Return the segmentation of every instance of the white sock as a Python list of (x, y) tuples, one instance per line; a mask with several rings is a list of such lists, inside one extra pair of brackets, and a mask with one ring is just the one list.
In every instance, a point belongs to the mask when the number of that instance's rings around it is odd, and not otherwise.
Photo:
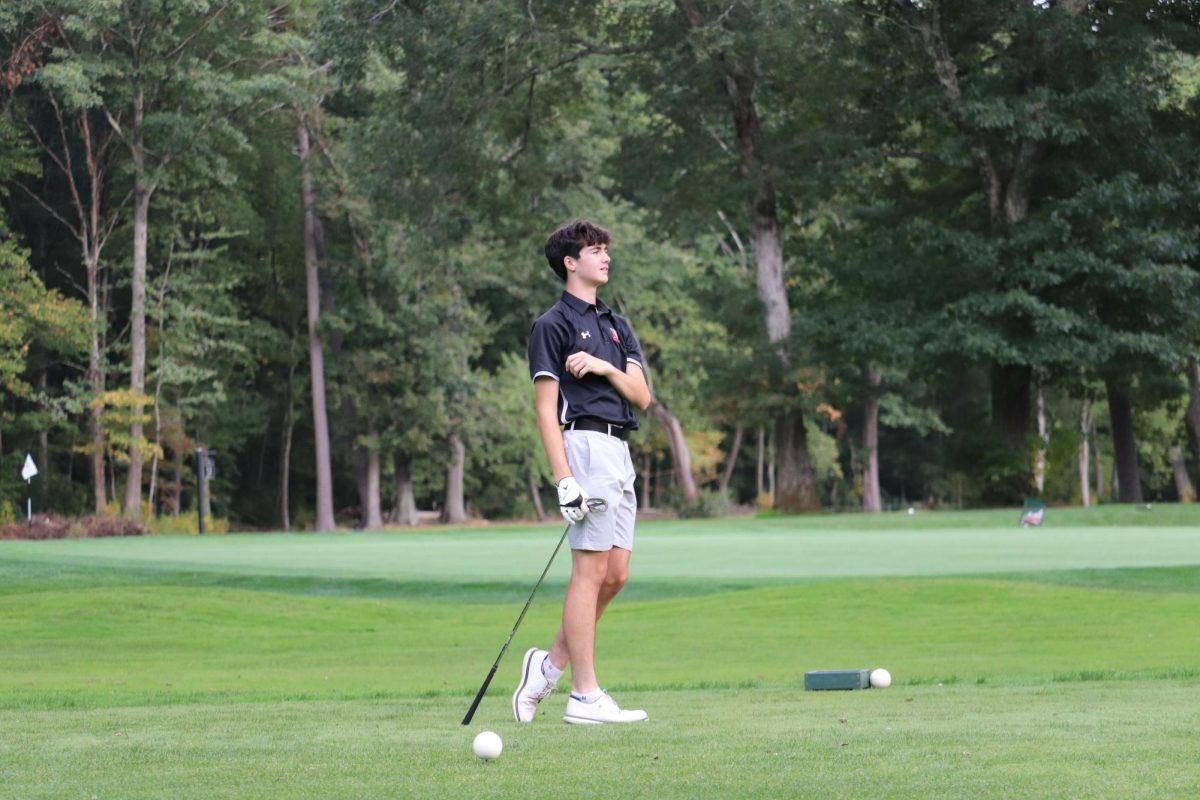
[(598, 689), (590, 693), (582, 694), (573, 692), (571, 696), (586, 703), (594, 703), (605, 694), (603, 689)]
[(548, 655), (543, 661), (541, 667), (542, 674), (549, 682), (555, 682), (564, 674), (564, 670), (561, 670), (554, 666)]

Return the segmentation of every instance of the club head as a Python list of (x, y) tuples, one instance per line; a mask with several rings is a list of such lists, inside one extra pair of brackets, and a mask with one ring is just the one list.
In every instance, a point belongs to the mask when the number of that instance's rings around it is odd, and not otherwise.
[(589, 511), (595, 511), (603, 513), (607, 511), (607, 501), (602, 498), (590, 498), (586, 501)]

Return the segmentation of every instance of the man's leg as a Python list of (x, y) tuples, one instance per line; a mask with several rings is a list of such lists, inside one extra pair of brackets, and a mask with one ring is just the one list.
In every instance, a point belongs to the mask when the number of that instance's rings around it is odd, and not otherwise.
[[(595, 634), (600, 595), (606, 578), (608, 565), (608, 552), (572, 550), (572, 574), (567, 588), (560, 631), (554, 646), (565, 649), (572, 671), (572, 690), (578, 693), (590, 693), (599, 688), (595, 674), (594, 661)], [(551, 663), (558, 667), (561, 662), (555, 662), (552, 649)]]
[[(598, 622), (604, 611), (613, 598), (617, 595), (628, 579), (631, 552), (625, 548), (614, 547), (606, 553), (607, 561), (605, 573), (596, 600), (594, 619)], [(565, 670), (568, 663), (572, 663), (563, 626), (560, 626), (551, 649), (549, 659), (551, 664), (560, 670)], [(590, 639), (594, 656), (595, 624), (592, 624)], [(566, 618), (566, 603), (564, 603), (564, 625)], [(594, 662), (591, 671), (594, 677)], [(571, 580), (574, 581), (574, 567)], [(571, 591), (569, 585), (568, 597)]]

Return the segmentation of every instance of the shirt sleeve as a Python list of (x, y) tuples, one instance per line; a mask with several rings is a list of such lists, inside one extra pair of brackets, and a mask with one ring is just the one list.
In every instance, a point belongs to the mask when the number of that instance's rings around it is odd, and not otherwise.
[(617, 320), (621, 342), (624, 348), (627, 362), (636, 364), (640, 369), (645, 370), (644, 361), (640, 344), (629, 322), (623, 317), (617, 316)]
[(565, 359), (561, 354), (562, 349), (560, 332), (552, 322), (544, 318), (539, 318), (532, 327), (527, 350), (531, 379), (535, 381), (540, 377), (550, 377), (559, 382)]

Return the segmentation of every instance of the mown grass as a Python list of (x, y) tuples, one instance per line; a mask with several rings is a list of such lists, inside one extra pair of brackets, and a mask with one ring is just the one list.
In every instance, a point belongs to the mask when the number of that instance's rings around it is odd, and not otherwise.
[[(1200, 618), (1200, 594), (1098, 590), (1011, 581), (956, 579), (831, 580), (678, 599), (616, 603), (600, 632), (600, 672), (614, 690), (746, 683), (765, 686), (799, 685), (807, 669), (889, 667), (902, 685), (947, 682), (1034, 683), (1083, 669), (1137, 677), (1200, 667), (1200, 631), (1179, 621)], [(141, 586), (135, 593), (119, 587), (6, 596), (0, 603), (0, 626), (6, 645), (0, 664), (0, 707), (90, 707), (187, 702), (383, 697), (412, 698), (434, 693), (467, 696), (498, 649), (520, 605), (313, 597), (230, 589)], [(548, 639), (556, 626), (557, 608), (548, 600), (533, 607), (512, 647), (514, 654)]]
[[(386, 535), (180, 537), (94, 542), (0, 542), (0, 797), (506, 797), (540, 795), (627, 797), (1191, 797), (1200, 791), (1193, 736), (1200, 718), (1200, 528), (1187, 508), (1164, 512), (1176, 524), (1114, 528), (1108, 515), (1079, 516), (1086, 523), (1021, 532), (1005, 514), (949, 515), (965, 524), (946, 527), (940, 514), (893, 517), (900, 525), (847, 527), (831, 517), (665, 523), (642, 526), (632, 582), (600, 626), (600, 677), (624, 704), (648, 708), (652, 721), (629, 729), (578, 730), (561, 724), (562, 698), (551, 697), (535, 725), (517, 727), (508, 717), (508, 695), (521, 651), (547, 640), (556, 626), (565, 570), (557, 570), (530, 611), (472, 727), (457, 725), (559, 533), (552, 526)], [(896, 678), (892, 690), (808, 694), (800, 688), (807, 669), (888, 667)], [(487, 765), (470, 756), (470, 738), (485, 727), (499, 731), (507, 748), (501, 760)]]
[[(1199, 786), (1195, 758), (1195, 684), (1145, 681), (1020, 687), (930, 686), (848, 693), (804, 693), (793, 688), (628, 692), (624, 699), (653, 711), (650, 721), (630, 728), (572, 728), (545, 717), (520, 728), (503, 716), (502, 703), (488, 703), (469, 731), (457, 725), (463, 704), (452, 699), (204, 704), (81, 710), (0, 711), (0, 726), (12, 734), (0, 739), (0, 776), (7, 796), (33, 799), (75, 797), (118, 798), (507, 798), (537, 796), (627, 798), (959, 798), (963, 797), (1082, 798), (1194, 797)], [(469, 754), (470, 737), (484, 728), (500, 731), (506, 747), (500, 760), (484, 764)]]

